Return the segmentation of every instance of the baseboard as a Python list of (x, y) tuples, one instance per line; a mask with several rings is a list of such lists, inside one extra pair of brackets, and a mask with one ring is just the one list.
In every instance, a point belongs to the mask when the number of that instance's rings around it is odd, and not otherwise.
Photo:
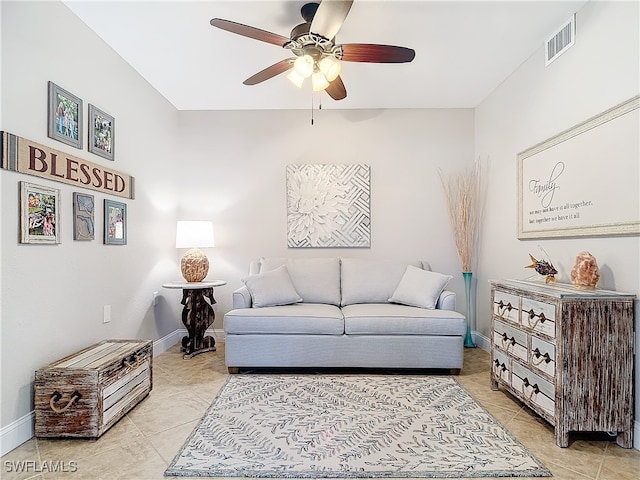
[[(6, 426), (0, 429), (0, 456), (4, 455), (30, 439), (34, 436), (34, 426), (35, 412), (32, 411)], [(159, 355), (167, 350), (180, 341), (187, 333), (187, 329), (177, 329), (169, 334), (153, 342), (153, 351), (154, 357)], [(220, 338), (217, 329), (214, 333), (216, 338)], [(221, 331), (222, 339), (225, 332)]]
[(490, 351), (491, 343), (490, 338), (486, 337), (482, 335), (477, 332), (472, 332), (472, 337), (477, 347), (482, 349), (483, 350), (488, 352)]
[(32, 411), (3, 428), (0, 429), (0, 456), (4, 456), (4, 455), (30, 439), (34, 436), (34, 424), (35, 412)]
[(153, 342), (153, 356), (155, 357), (163, 353), (181, 340), (183, 336), (187, 335), (187, 329), (177, 329), (169, 334)]

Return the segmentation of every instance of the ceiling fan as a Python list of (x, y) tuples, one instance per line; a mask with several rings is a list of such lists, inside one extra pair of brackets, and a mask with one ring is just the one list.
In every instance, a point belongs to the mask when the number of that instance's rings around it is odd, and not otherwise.
[(346, 89), (340, 75), (340, 61), (379, 63), (400, 63), (411, 62), (416, 55), (413, 49), (398, 46), (360, 43), (337, 44), (335, 38), (352, 6), (353, 0), (323, 0), (319, 3), (306, 3), (301, 9), (301, 14), (305, 22), (298, 25), (291, 30), (290, 38), (253, 27), (227, 20), (215, 18), (209, 22), (213, 26), (234, 33), (285, 48), (295, 56), (279, 61), (243, 81), (244, 85), (255, 85), (287, 71), (291, 70), (287, 77), (300, 88), (305, 78), (311, 77), (314, 92), (323, 90), (335, 100), (341, 100), (347, 97)]

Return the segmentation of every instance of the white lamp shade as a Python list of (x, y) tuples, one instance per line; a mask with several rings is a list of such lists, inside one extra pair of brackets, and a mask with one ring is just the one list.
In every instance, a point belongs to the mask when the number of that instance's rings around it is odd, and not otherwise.
[(294, 68), (287, 76), (287, 78), (295, 85), (299, 88), (301, 88), (305, 79), (302, 75), (300, 75)]
[(212, 222), (208, 221), (177, 221), (176, 240), (176, 248), (201, 248), (214, 247), (214, 235)]
[(312, 87), (313, 91), (320, 91), (325, 89), (329, 86), (330, 82), (329, 82), (321, 71), (318, 70), (313, 73), (312, 78)]
[(314, 68), (314, 62), (313, 58), (309, 55), (304, 55), (297, 58), (294, 63), (294, 68), (302, 77), (306, 78), (312, 75)]
[(341, 70), (341, 66), (339, 62), (334, 60), (330, 57), (323, 57), (318, 64), (319, 69), (325, 76), (328, 81), (331, 82), (336, 79), (339, 75)]

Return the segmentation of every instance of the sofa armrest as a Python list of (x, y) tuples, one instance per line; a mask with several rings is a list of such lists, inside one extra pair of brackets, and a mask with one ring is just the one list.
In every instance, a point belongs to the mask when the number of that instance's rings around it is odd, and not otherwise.
[(250, 293), (246, 286), (242, 286), (233, 292), (232, 297), (232, 301), (233, 309), (246, 308), (252, 308), (252, 301)]
[(436, 306), (437, 309), (448, 310), (455, 311), (456, 296), (455, 292), (445, 290), (441, 294), (438, 299)]

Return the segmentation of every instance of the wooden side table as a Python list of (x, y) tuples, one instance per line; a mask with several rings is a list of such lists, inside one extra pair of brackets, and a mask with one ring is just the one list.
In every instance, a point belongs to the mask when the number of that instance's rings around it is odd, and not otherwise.
[(182, 339), (182, 351), (185, 351), (183, 359), (189, 359), (198, 354), (216, 350), (214, 337), (205, 336), (205, 331), (214, 323), (215, 315), (212, 305), (216, 303), (212, 293), (214, 288), (226, 285), (226, 281), (219, 280), (200, 282), (174, 282), (162, 284), (162, 288), (177, 289), (183, 289), (183, 295), (181, 303), (184, 307), (182, 313), (182, 321), (189, 334)]

